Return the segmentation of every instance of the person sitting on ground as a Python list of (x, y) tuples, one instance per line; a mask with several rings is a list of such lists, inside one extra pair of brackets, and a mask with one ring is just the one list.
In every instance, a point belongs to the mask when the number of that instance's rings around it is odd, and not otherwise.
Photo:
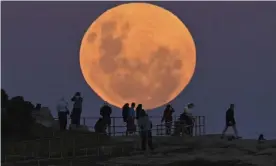
[(141, 139), (141, 147), (143, 151), (145, 151), (148, 144), (148, 147), (152, 150), (154, 150), (152, 143), (152, 123), (147, 114), (145, 110), (142, 109), (140, 113), (139, 120), (138, 118), (138, 123), (140, 131), (141, 135), (140, 133)]
[(95, 132), (98, 133), (106, 133), (106, 125), (104, 120), (102, 119), (104, 118), (99, 118), (96, 123), (94, 127)]
[(221, 136), (222, 140), (223, 139), (225, 135), (226, 130), (227, 132), (228, 127), (232, 127), (234, 131), (236, 138), (241, 138), (238, 136), (238, 132), (236, 127), (236, 123), (235, 119), (234, 114), (235, 105), (234, 104), (230, 104), (230, 106), (228, 110), (226, 111), (225, 122), (225, 126)]
[(108, 104), (106, 101), (103, 106), (102, 106), (100, 110), (100, 114), (105, 122), (105, 124), (107, 125), (109, 136), (111, 133), (111, 117), (112, 109)]
[(163, 113), (163, 118), (162, 116), (161, 124), (164, 120), (165, 121), (166, 133), (166, 135), (170, 135), (171, 133), (171, 128), (173, 119), (172, 115), (174, 111), (174, 110), (170, 104), (168, 104), (165, 109)]

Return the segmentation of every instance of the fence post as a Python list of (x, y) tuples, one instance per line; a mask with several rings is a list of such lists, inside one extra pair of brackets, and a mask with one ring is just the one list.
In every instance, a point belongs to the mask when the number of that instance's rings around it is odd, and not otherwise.
[(51, 140), (49, 138), (48, 145), (48, 151), (49, 155), (48, 158), (51, 158)]
[(200, 116), (200, 135), (202, 135), (203, 131), (203, 127), (202, 123), (203, 119), (203, 116)]
[[(113, 127), (113, 136), (115, 136), (115, 121), (116, 117), (113, 117), (113, 125), (112, 123)], [(111, 133), (110, 134), (111, 136)]]
[(86, 126), (86, 119), (87, 118), (83, 117), (83, 125)]
[(157, 123), (156, 126), (156, 135), (159, 136), (159, 127)]
[(203, 116), (203, 133), (205, 136), (205, 116)]
[(73, 138), (73, 157), (77, 156), (76, 155), (76, 141), (74, 136)]
[(197, 127), (198, 125), (197, 129), (198, 127), (198, 133), (197, 133), (200, 137), (200, 120), (201, 116), (198, 116), (198, 120)]
[(60, 155), (62, 159), (63, 157), (63, 142), (61, 137), (59, 138), (60, 140)]
[(163, 136), (163, 123), (161, 123), (160, 128), (160, 135)]
[(195, 122), (194, 127), (195, 133), (194, 131), (194, 136), (197, 136), (197, 129), (198, 125), (197, 127), (198, 120), (198, 116), (195, 116)]

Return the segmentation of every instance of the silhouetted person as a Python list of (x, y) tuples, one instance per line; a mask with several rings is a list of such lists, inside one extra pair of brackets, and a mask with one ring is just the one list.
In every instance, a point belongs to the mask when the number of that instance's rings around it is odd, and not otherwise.
[(146, 115), (146, 111), (142, 109), (139, 116), (138, 123), (140, 131), (141, 141), (141, 147), (143, 151), (145, 151), (148, 144), (148, 147), (152, 150), (154, 149), (152, 143), (152, 133), (151, 131), (152, 127), (152, 123), (147, 114)]
[[(129, 103), (126, 103), (122, 108), (122, 113), (123, 121), (127, 124), (127, 120), (130, 107), (129, 109)], [(128, 135), (128, 130), (126, 127), (126, 135)], [(125, 126), (127, 127), (127, 125)]]
[(226, 131), (227, 131), (228, 127), (232, 127), (234, 131), (236, 138), (239, 138), (238, 133), (236, 126), (236, 123), (234, 115), (234, 108), (235, 108), (234, 104), (230, 104), (230, 108), (226, 111), (225, 122), (225, 127), (222, 133), (221, 139), (222, 137), (223, 139)]
[(74, 96), (72, 97), (73, 98), (70, 100), (74, 102), (73, 107), (73, 109), (71, 115), (71, 123), (75, 125), (76, 125), (77, 128), (80, 124), (80, 120), (82, 111), (82, 107), (83, 97), (82, 99), (81, 94), (80, 92), (76, 92)]
[(110, 128), (111, 130), (110, 126), (111, 128), (111, 117), (112, 109), (108, 104), (106, 101), (103, 106), (102, 106), (100, 110), (100, 114), (103, 118), (104, 121), (108, 128), (108, 134), (110, 135), (111, 133)]
[(137, 108), (136, 109), (136, 119), (138, 120), (142, 111), (143, 107), (142, 108), (142, 104), (138, 104)]
[(35, 110), (39, 111), (41, 108), (41, 104), (38, 103), (37, 105), (36, 103)]
[(193, 135), (194, 119), (192, 115), (191, 110), (194, 106), (194, 104), (193, 103), (189, 103), (185, 108), (184, 106), (184, 111), (180, 116), (180, 123), (182, 128), (181, 130), (183, 134), (184, 130), (183, 132), (184, 128), (186, 131), (185, 131), (188, 135), (193, 136)]
[[(68, 104), (65, 100), (64, 98), (61, 98), (58, 102), (57, 106), (58, 116), (60, 128), (60, 130), (66, 130), (67, 122), (67, 116), (69, 115)], [(39, 108), (39, 107), (40, 106), (36, 107)]]
[(267, 139), (265, 139), (263, 134), (260, 134), (258, 138), (258, 143), (261, 143), (266, 140)]
[(96, 123), (94, 127), (95, 132), (98, 133), (106, 133), (106, 124), (104, 120), (102, 119), (104, 118), (99, 118)]
[(131, 134), (136, 131), (135, 120), (135, 103), (132, 103), (130, 108), (128, 109), (127, 124), (127, 134)]
[(128, 115), (129, 109), (129, 103), (126, 103), (122, 108), (122, 114), (123, 120), (126, 124)]
[(165, 109), (163, 113), (163, 116), (161, 122), (165, 121), (166, 133), (166, 135), (170, 135), (171, 133), (171, 128), (173, 119), (172, 115), (174, 111), (174, 110), (170, 104), (168, 104)]

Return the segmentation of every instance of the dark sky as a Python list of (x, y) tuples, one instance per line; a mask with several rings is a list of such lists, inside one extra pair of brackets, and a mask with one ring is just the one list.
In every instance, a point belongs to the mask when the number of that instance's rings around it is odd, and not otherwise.
[[(224, 125), (224, 114), (230, 103), (235, 103), (237, 124), (241, 135), (245, 137), (257, 137), (256, 134), (262, 132), (269, 137), (276, 137), (276, 131), (272, 126), (276, 126), (275, 96), (276, 92), (276, 65), (276, 2), (158, 2), (157, 4), (171, 11), (181, 19), (189, 29), (195, 40), (197, 51), (197, 64), (195, 74), (189, 86), (172, 102), (177, 114), (181, 112), (184, 105), (188, 102), (195, 102), (194, 114), (207, 116), (207, 132), (212, 133), (220, 133)], [(2, 86), (10, 96), (23, 95), (25, 99), (40, 103), (51, 108), (52, 112), (56, 115), (54, 108), (57, 100), (63, 95), (68, 99), (77, 91), (82, 91), (84, 98), (84, 109), (83, 116), (98, 116), (98, 111), (103, 102), (87, 85), (81, 73), (79, 62), (79, 53), (80, 43), (86, 29), (102, 12), (118, 4), (115, 2), (2, 2), (2, 37), (1, 42), (2, 68), (1, 72)], [(160, 115), (163, 107), (150, 112), (150, 115)], [(120, 116), (121, 112), (114, 107), (114, 115)], [(159, 123), (159, 120), (154, 122)]]

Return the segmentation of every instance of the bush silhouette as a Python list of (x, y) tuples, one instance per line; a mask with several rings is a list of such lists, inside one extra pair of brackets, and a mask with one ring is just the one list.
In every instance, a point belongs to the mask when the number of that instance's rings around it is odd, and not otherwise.
[(1, 118), (2, 124), (2, 136), (4, 137), (24, 135), (22, 136), (28, 136), (31, 128), (34, 123), (34, 119), (32, 117), (32, 110), (34, 109), (34, 105), (30, 102), (29, 101), (25, 101), (23, 97), (22, 96), (18, 96), (14, 97), (9, 100), (9, 98), (6, 92), (2, 89), (1, 90), (1, 96), (2, 104), (1, 108), (2, 108), (1, 114), (2, 114)]

